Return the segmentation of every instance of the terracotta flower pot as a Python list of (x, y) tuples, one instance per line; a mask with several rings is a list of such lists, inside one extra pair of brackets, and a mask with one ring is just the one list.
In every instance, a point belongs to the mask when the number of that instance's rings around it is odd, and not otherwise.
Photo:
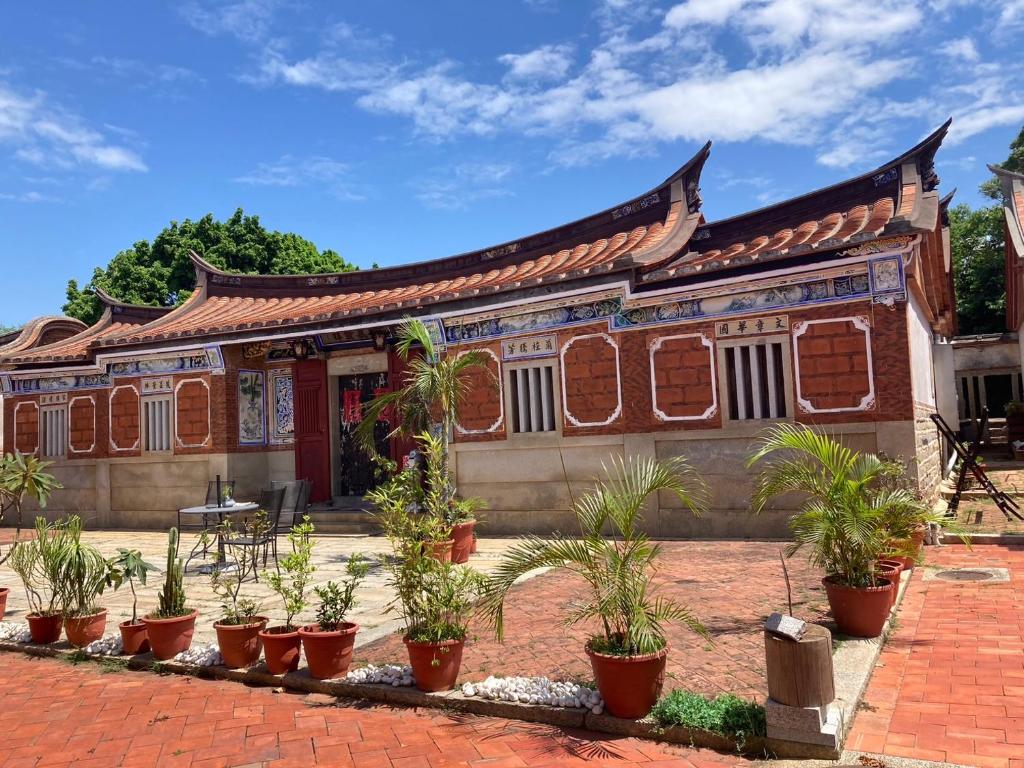
[(927, 531), (926, 527), (922, 526), (913, 531), (910, 538), (915, 555), (919, 555), (921, 547), (922, 547)]
[(453, 538), (448, 540), (427, 542), (426, 545), (429, 556), (443, 563), (447, 563), (452, 562), (452, 549), (454, 542)]
[(346, 674), (351, 663), (356, 634), (359, 628), (357, 624), (345, 621), (337, 631), (321, 631), (318, 624), (307, 625), (298, 629), (310, 676), (316, 679), (328, 679), (342, 676)]
[(118, 624), (122, 641), (122, 655), (135, 655), (148, 652), (150, 648), (146, 624), (141, 621), (133, 624), (129, 619)]
[(876, 572), (883, 578), (887, 579), (892, 582), (893, 586), (890, 603), (890, 609), (894, 607), (899, 587), (901, 573), (903, 569), (903, 563), (896, 560), (885, 559), (876, 562)]
[(664, 681), (668, 646), (655, 653), (638, 656), (622, 656), (597, 653), (587, 646), (586, 651), (589, 656), (597, 685), (609, 713), (617, 717), (627, 719), (638, 719), (647, 715), (659, 698)]
[(280, 675), (297, 670), (300, 658), (301, 638), (298, 630), (291, 630), (283, 626), (277, 626), (260, 631), (259, 636), (263, 643), (264, 651), (264, 657), (267, 667), (271, 674)]
[(451, 562), (458, 564), (466, 563), (468, 561), (473, 549), (474, 538), (473, 533), (477, 521), (473, 520), (457, 524), (452, 529), (452, 535), (453, 543), (451, 551)]
[(169, 618), (158, 618), (147, 616), (143, 618), (153, 655), (158, 660), (169, 660), (190, 647), (198, 611), (194, 610), (184, 616)]
[(461, 665), (461, 661), (465, 643), (465, 640), (449, 640), (435, 643), (411, 641), (405, 638), (405, 643), (413, 671), (416, 686), (420, 691), (431, 692), (449, 690), (455, 687)]
[(472, 538), (471, 545), (471, 554), (476, 554), (478, 547), (478, 540), (474, 530), (474, 534)]
[(9, 588), (4, 587), (0, 587), (0, 620), (2, 620), (4, 616), (6, 608), (7, 599), (9, 592)]
[(70, 644), (81, 649), (90, 643), (102, 638), (106, 627), (107, 609), (102, 609), (94, 614), (85, 616), (65, 617), (64, 626), (66, 636)]
[(60, 639), (63, 623), (63, 616), (59, 613), (42, 615), (30, 612), (26, 617), (29, 627), (32, 642), (38, 644), (48, 644), (56, 642)]
[(260, 631), (264, 629), (268, 621), (267, 617), (254, 617), (253, 622), (241, 625), (232, 625), (215, 622), (214, 626), (217, 636), (219, 649), (225, 666), (232, 669), (248, 668), (253, 665), (259, 660), (262, 649), (262, 642), (259, 636)]
[(882, 577), (878, 586), (858, 588), (846, 586), (832, 581), (832, 577), (826, 577), (821, 580), (826, 592), (832, 613), (840, 632), (852, 637), (872, 638), (880, 635), (889, 613), (892, 599), (891, 594), (894, 588), (894, 583)]

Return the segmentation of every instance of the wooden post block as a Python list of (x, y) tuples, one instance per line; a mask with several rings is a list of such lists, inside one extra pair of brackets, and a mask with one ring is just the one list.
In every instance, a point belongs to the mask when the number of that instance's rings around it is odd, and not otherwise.
[(766, 661), (769, 697), (778, 703), (793, 707), (817, 707), (827, 705), (835, 699), (832, 659), (831, 633), (825, 628), (817, 625), (808, 625), (807, 630), (801, 639), (796, 641), (765, 632)]

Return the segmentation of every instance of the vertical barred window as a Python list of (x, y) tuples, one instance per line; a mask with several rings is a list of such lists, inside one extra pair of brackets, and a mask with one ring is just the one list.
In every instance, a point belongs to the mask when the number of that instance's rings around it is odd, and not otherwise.
[(144, 452), (166, 452), (171, 450), (172, 444), (173, 412), (171, 395), (152, 397), (146, 397), (142, 399), (142, 443)]
[(512, 420), (512, 432), (517, 433), (551, 432), (556, 430), (554, 384), (554, 366), (549, 364), (510, 369), (508, 373)]
[(68, 430), (67, 425), (67, 409), (65, 405), (40, 408), (41, 437), (40, 442), (41, 457), (50, 459), (62, 458), (66, 455)]
[(733, 420), (774, 419), (785, 418), (787, 414), (786, 394), (787, 390), (786, 372), (783, 360), (784, 346), (782, 342), (768, 340), (741, 344), (725, 348), (726, 389), (728, 396), (729, 418)]

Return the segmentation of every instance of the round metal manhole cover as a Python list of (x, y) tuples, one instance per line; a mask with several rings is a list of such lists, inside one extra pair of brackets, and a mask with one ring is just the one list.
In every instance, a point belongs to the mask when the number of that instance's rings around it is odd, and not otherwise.
[(961, 570), (948, 570), (939, 572), (935, 574), (935, 578), (955, 582), (974, 582), (985, 581), (993, 579), (994, 575), (987, 571), (967, 569)]

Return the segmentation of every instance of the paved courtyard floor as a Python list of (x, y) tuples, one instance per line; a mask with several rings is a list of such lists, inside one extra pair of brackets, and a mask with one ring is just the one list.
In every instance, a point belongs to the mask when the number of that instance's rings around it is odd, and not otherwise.
[(73, 666), (60, 661), (0, 652), (0, 696), (4, 722), (0, 734), (0, 768), (144, 768), (306, 768), (313, 765), (355, 768), (506, 768), (572, 766), (628, 768), (722, 768), (746, 763), (736, 756), (492, 718), (453, 715), (436, 711), (402, 710), (271, 691), (228, 682), (128, 671), (104, 673), (92, 662)]
[(1024, 576), (1024, 547), (978, 546), (971, 550), (957, 546), (926, 550), (934, 568), (996, 567), (1010, 570), (1010, 583), (952, 582), (925, 578), (930, 568), (918, 568), (900, 610), (897, 629), (882, 652), (847, 743), (848, 749), (890, 756), (992, 768), (1024, 768), (1024, 594), (1019, 585)]

